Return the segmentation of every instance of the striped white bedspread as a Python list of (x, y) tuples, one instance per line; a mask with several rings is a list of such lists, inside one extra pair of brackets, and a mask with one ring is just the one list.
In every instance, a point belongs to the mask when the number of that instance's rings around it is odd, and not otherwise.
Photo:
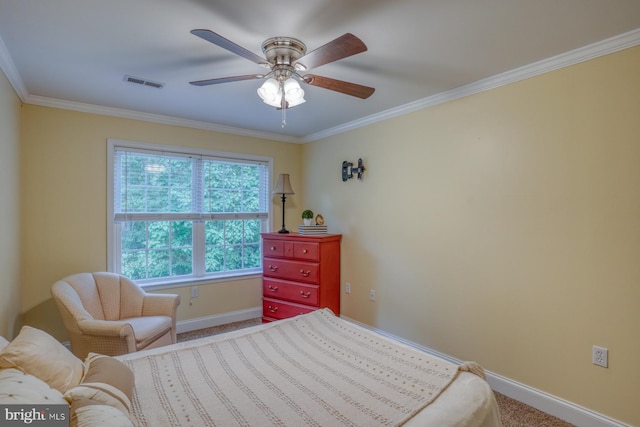
[(247, 330), (230, 338), (207, 338), (167, 347), (151, 353), (131, 354), (121, 358), (135, 372), (136, 382), (132, 417), (139, 426), (389, 426), (402, 425), (433, 401), (458, 375), (458, 366), (342, 320), (327, 309)]

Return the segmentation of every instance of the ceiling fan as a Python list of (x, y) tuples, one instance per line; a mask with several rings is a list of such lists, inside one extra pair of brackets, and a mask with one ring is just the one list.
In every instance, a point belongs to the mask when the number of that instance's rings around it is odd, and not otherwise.
[(258, 90), (258, 94), (267, 104), (283, 110), (283, 127), (286, 123), (284, 119), (284, 110), (291, 108), (304, 102), (304, 93), (297, 81), (310, 85), (327, 89), (363, 99), (367, 98), (375, 92), (374, 88), (349, 82), (311, 74), (301, 75), (299, 72), (314, 68), (366, 51), (367, 47), (360, 39), (352, 34), (347, 33), (308, 53), (305, 44), (297, 39), (289, 37), (272, 37), (262, 42), (262, 50), (266, 58), (261, 57), (214, 32), (206, 29), (193, 29), (191, 33), (205, 40), (253, 62), (269, 70), (266, 74), (251, 74), (195, 81), (189, 83), (196, 86), (204, 86), (253, 79), (268, 79)]

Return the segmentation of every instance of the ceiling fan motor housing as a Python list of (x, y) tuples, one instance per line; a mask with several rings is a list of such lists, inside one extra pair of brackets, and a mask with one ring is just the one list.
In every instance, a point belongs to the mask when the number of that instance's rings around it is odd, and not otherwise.
[(298, 39), (287, 37), (273, 37), (264, 41), (262, 45), (262, 50), (264, 53), (268, 62), (273, 65), (292, 65), (300, 58), (306, 54), (306, 45)]

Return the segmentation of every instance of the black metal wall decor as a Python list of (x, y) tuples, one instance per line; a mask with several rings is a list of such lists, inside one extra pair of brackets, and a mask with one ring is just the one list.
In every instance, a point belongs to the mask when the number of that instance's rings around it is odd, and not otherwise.
[(353, 162), (343, 161), (342, 164), (342, 181), (345, 182), (349, 179), (353, 178), (353, 174), (357, 174), (357, 178), (361, 181), (363, 173), (365, 170), (362, 159), (358, 158), (358, 167), (353, 167)]

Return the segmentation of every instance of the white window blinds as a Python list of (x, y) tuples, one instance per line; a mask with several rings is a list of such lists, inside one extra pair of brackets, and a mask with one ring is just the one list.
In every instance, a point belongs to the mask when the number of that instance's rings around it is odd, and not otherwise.
[(197, 152), (191, 153), (148, 148), (149, 144), (110, 144), (112, 169), (110, 176), (110, 222), (108, 228), (112, 234), (109, 252), (113, 256), (109, 263), (111, 270), (125, 275), (142, 284), (161, 284), (165, 282), (197, 280), (210, 277), (227, 277), (236, 275), (261, 272), (261, 256), (260, 233), (267, 231), (270, 203), (270, 159), (241, 158)]
[(264, 219), (268, 217), (269, 190), (268, 165), (264, 162), (231, 160), (229, 159), (125, 149), (115, 146), (114, 165), (114, 212), (116, 221), (149, 220), (171, 219), (176, 220), (225, 219)]

